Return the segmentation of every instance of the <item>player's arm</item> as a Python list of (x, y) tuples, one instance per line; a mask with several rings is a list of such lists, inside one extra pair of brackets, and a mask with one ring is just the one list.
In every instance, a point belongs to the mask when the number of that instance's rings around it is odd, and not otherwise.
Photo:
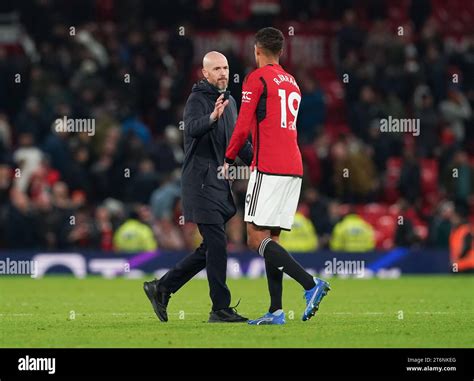
[(211, 113), (205, 113), (205, 105), (194, 94), (191, 95), (186, 104), (184, 111), (184, 117), (185, 131), (187, 131), (191, 137), (198, 138), (210, 131), (215, 127), (216, 121), (211, 119)]
[(227, 149), (226, 151), (225, 158), (226, 163), (232, 164), (248, 139), (252, 122), (254, 122), (256, 109), (261, 95), (263, 91), (263, 84), (257, 76), (252, 73), (247, 78), (243, 85), (242, 94), (242, 101), (240, 111), (237, 120), (236, 125)]
[(243, 162), (249, 167), (251, 163), (253, 158), (253, 146), (250, 140), (251, 139), (247, 139), (243, 146), (240, 150), (238, 155)]

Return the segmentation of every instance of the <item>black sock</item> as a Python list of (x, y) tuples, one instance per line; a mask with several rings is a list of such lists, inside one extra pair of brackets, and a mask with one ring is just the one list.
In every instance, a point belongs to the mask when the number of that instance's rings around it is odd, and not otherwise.
[(279, 270), (274, 266), (267, 260), (265, 259), (266, 272), (267, 276), (268, 287), (270, 295), (271, 302), (269, 312), (272, 313), (282, 308), (282, 288), (283, 272)]
[(298, 282), (307, 291), (315, 286), (314, 278), (307, 272), (303, 268), (283, 247), (269, 237), (261, 242), (258, 252), (270, 263), (274, 266), (287, 274)]

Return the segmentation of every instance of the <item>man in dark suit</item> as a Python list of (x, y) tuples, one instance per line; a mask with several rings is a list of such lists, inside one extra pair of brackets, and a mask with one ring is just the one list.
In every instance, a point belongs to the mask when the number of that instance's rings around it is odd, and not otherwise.
[[(225, 96), (229, 78), (229, 69), (226, 57), (220, 53), (212, 51), (206, 54), (203, 60), (203, 79), (193, 86), (192, 92), (187, 101), (184, 112), (184, 139), (185, 157), (182, 172), (182, 200), (185, 220), (196, 223), (204, 240), (196, 251), (186, 257), (160, 279), (144, 283), (144, 290), (153, 306), (155, 313), (161, 321), (168, 321), (166, 310), (170, 296), (177, 291), (198, 272), (206, 267), (212, 305), (209, 322), (244, 322), (248, 319), (239, 315), (234, 307), (230, 307), (231, 295), (226, 283), (227, 260), (225, 224), (236, 212), (231, 190), (231, 183), (219, 174), (219, 167), (224, 160), (224, 154), (233, 131), (237, 117), (237, 107), (233, 96)], [(248, 166), (252, 159), (252, 145), (248, 140), (238, 154)]]

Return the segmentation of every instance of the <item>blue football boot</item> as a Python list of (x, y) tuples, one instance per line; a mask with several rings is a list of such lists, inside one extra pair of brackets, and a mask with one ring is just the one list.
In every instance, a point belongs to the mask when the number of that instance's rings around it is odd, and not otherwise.
[(285, 313), (282, 311), (279, 315), (275, 315), (272, 313), (268, 312), (263, 316), (257, 319), (248, 321), (248, 324), (253, 325), (281, 325), (286, 323), (285, 317)]
[(312, 289), (304, 291), (304, 297), (306, 301), (306, 307), (301, 320), (306, 321), (313, 317), (318, 310), (320, 304), (322, 300), (327, 294), (330, 289), (329, 283), (323, 280), (314, 277), (315, 285)]

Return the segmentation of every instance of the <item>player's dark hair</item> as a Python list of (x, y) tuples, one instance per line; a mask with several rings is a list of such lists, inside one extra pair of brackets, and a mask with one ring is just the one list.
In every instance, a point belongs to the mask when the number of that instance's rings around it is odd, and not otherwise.
[(279, 55), (283, 48), (284, 41), (284, 37), (282, 32), (276, 28), (270, 27), (265, 28), (261, 29), (256, 33), (255, 38), (255, 44), (269, 53), (273, 55)]

